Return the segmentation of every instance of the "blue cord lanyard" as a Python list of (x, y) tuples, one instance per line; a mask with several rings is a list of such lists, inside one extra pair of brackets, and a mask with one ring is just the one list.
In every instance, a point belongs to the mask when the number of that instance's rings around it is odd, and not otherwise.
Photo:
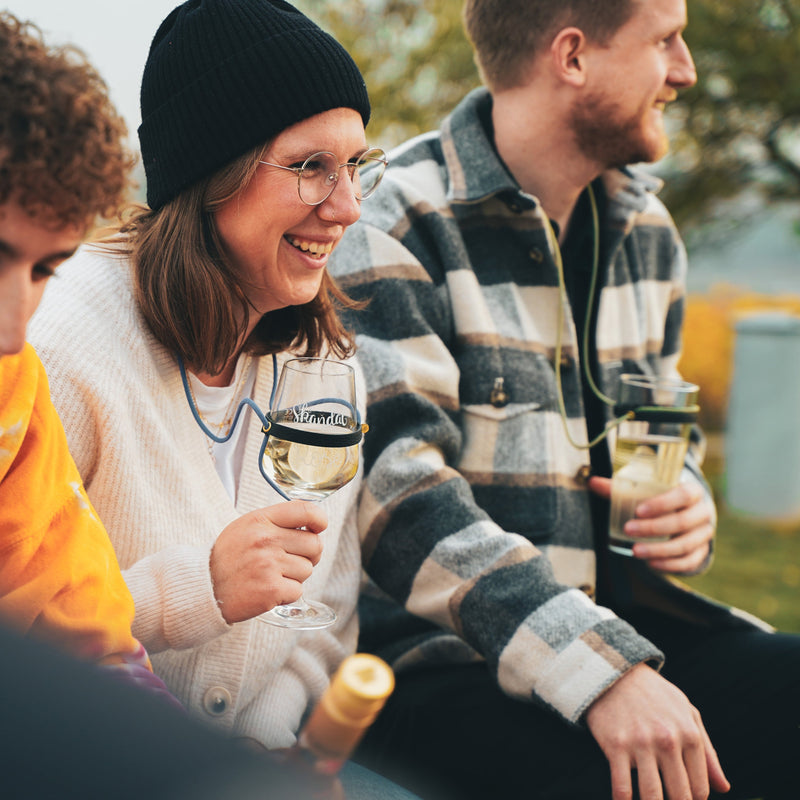
[[(195, 421), (207, 437), (219, 444), (227, 442), (233, 434), (243, 410), (248, 406), (255, 414), (261, 423), (261, 430), (263, 437), (259, 452), (258, 466), (263, 478), (277, 493), (287, 500), (291, 499), (266, 473), (263, 466), (267, 443), (270, 436), (275, 435), (283, 439), (308, 445), (338, 447), (351, 446), (361, 441), (366, 426), (362, 426), (359, 411), (344, 400), (333, 398), (322, 398), (308, 404), (312, 406), (331, 402), (340, 403), (350, 410), (356, 421), (356, 429), (348, 434), (339, 434), (311, 433), (273, 421), (270, 414), (265, 415), (252, 398), (246, 396), (239, 403), (230, 428), (224, 436), (214, 434), (204, 423), (194, 402), (185, 365), (181, 355), (176, 355), (186, 398)], [(272, 356), (273, 377), (270, 398), (270, 409), (273, 405), (277, 386), (277, 357), (273, 352)], [(328, 416), (323, 411), (322, 416)]]

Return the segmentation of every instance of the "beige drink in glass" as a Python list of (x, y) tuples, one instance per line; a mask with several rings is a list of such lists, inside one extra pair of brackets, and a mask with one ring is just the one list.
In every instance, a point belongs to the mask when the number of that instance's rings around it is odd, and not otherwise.
[[(609, 547), (615, 553), (631, 556), (633, 544), (640, 540), (624, 533), (624, 524), (634, 517), (636, 508), (642, 501), (667, 491), (678, 484), (683, 467), (692, 423), (696, 415), (698, 386), (677, 379), (625, 374), (620, 377), (618, 412), (633, 412), (634, 417), (619, 424), (612, 459), (613, 470), (609, 532)], [(664, 541), (648, 536), (646, 541)]]

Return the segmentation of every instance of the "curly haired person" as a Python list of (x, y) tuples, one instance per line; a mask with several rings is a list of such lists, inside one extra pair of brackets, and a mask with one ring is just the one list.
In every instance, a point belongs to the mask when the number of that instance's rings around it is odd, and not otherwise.
[(125, 145), (126, 126), (109, 99), (105, 83), (79, 50), (72, 47), (50, 48), (35, 25), (0, 12), (0, 301), (0, 623), (55, 646), (80, 659), (123, 669), (114, 673), (165, 693), (162, 682), (152, 673), (147, 652), (130, 632), (135, 609), (107, 533), (89, 500), (69, 451), (64, 430), (52, 402), (44, 367), (26, 337), (26, 327), (58, 265), (74, 252), (98, 219), (112, 216), (126, 196), (135, 157)]

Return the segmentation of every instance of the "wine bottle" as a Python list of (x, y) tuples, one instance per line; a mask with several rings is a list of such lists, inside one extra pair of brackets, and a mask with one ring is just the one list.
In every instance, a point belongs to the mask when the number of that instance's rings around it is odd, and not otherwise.
[(383, 707), (394, 688), (394, 676), (390, 667), (381, 659), (370, 654), (361, 653), (350, 656), (343, 661), (325, 692), (300, 731), (296, 745), (284, 752), (285, 760), (295, 767), (303, 767), (311, 771), (318, 780), (313, 796), (319, 800), (341, 800), (344, 796), (337, 775)]

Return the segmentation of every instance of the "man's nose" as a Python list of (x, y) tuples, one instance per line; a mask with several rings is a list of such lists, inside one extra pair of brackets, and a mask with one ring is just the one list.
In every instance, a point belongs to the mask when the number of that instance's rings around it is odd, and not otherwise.
[(669, 72), (668, 77), (668, 81), (670, 85), (676, 88), (688, 88), (694, 85), (697, 80), (697, 75), (695, 65), (688, 46), (681, 37), (678, 44), (678, 50)]

